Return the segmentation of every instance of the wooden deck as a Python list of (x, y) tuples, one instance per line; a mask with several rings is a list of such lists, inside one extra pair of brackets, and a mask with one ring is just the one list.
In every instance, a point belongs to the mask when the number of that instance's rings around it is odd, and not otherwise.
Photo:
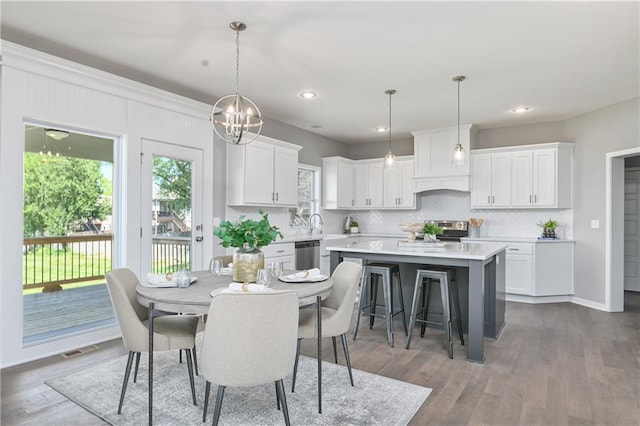
[(57, 292), (29, 294), (23, 297), (24, 328), (23, 343), (29, 343), (83, 330), (94, 327), (116, 324), (115, 316), (105, 283), (85, 287), (65, 289)]

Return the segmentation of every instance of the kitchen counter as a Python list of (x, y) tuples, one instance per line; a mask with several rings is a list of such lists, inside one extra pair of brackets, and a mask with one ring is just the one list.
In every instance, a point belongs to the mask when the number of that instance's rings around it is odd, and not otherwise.
[(484, 237), (463, 237), (461, 241), (468, 242), (503, 242), (510, 243), (508, 242), (519, 243), (575, 243), (575, 240), (567, 239), (539, 239), (536, 237), (504, 237), (496, 236), (494, 237), (488, 236)]
[(409, 248), (398, 245), (398, 239), (368, 239), (363, 240), (326, 242), (326, 250), (330, 252), (330, 268), (332, 272), (344, 258), (358, 258), (365, 262), (381, 262), (420, 265), (441, 265), (468, 269), (468, 359), (473, 362), (484, 363), (484, 337), (497, 338), (504, 326), (505, 302), (505, 266), (507, 244), (471, 242), (467, 243), (447, 242), (440, 248), (428, 248), (426, 243)]

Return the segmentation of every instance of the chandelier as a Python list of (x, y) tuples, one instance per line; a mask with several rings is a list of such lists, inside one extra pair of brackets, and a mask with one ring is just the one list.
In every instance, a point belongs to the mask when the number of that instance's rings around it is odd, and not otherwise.
[(228, 26), (236, 32), (236, 89), (235, 94), (228, 95), (221, 98), (216, 102), (212, 109), (210, 119), (215, 133), (222, 139), (229, 144), (240, 145), (247, 144), (253, 141), (260, 133), (262, 127), (263, 121), (260, 111), (253, 101), (241, 95), (239, 91), (239, 34), (248, 27), (242, 22), (233, 22)]

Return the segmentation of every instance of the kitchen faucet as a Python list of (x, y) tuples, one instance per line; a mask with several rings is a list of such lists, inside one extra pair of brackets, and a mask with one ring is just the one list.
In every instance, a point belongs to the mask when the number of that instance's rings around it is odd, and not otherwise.
[[(311, 215), (308, 220), (309, 228), (309, 232), (312, 233), (313, 233), (314, 226), (313, 225), (313, 220), (314, 216), (317, 216), (319, 219), (319, 223), (321, 227), (324, 224), (321, 216), (319, 213), (315, 213)], [(322, 228), (320, 228), (320, 233), (322, 233)]]

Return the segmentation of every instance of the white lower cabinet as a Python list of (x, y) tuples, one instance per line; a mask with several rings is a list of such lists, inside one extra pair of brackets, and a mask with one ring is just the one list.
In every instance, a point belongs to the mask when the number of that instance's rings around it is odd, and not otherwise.
[(295, 243), (291, 242), (287, 242), (283, 243), (273, 243), (268, 246), (266, 246), (261, 249), (264, 255), (265, 268), (273, 261), (283, 261), (283, 270), (295, 270)]
[(506, 281), (505, 285), (507, 293), (514, 294), (529, 295), (533, 294), (534, 258), (533, 250), (535, 245), (531, 244), (515, 243), (517, 244), (510, 244), (506, 252), (506, 263), (505, 267)]
[(465, 242), (482, 242), (493, 243), (497, 242), (508, 244), (506, 251), (505, 278), (505, 292), (510, 295), (525, 296), (532, 302), (551, 296), (568, 296), (573, 294), (573, 276), (574, 242), (561, 240), (555, 241), (537, 241), (533, 239), (528, 239), (532, 242), (514, 242), (513, 239), (507, 240), (484, 238), (479, 239), (465, 238)]

